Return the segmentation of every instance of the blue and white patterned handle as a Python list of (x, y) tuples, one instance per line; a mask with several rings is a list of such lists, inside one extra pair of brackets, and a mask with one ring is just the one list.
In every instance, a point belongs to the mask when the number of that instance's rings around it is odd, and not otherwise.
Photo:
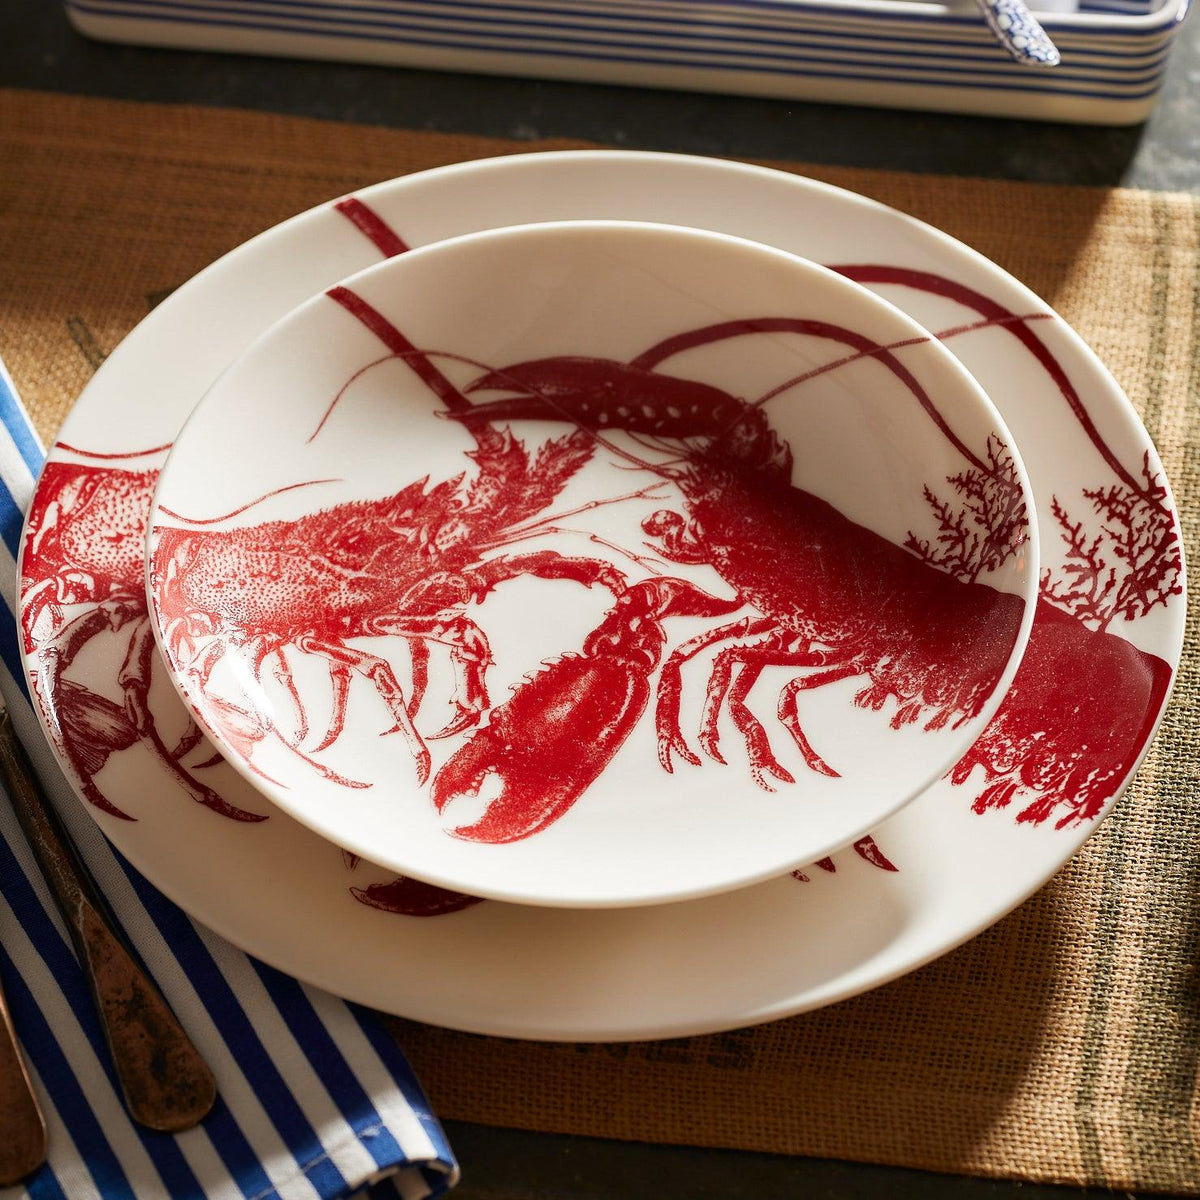
[(1060, 53), (1036, 18), (1022, 0), (977, 0), (987, 23), (1003, 46), (1015, 60), (1024, 65), (1036, 67), (1053, 67), (1060, 63)]

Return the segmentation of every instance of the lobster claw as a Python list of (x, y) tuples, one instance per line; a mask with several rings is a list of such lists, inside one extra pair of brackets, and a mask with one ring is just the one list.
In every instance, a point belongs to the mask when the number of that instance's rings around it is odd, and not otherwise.
[(644, 367), (598, 358), (562, 356), (524, 362), (486, 373), (466, 389), (467, 395), (490, 390), (517, 393), (510, 397), (473, 404), (470, 409), (446, 414), (462, 422), (532, 419), (568, 421), (586, 429), (623, 429), (665, 437), (723, 434), (745, 411), (745, 404), (731, 395), (706, 383), (659, 374)]
[(477, 796), (491, 777), (499, 780), (500, 790), (478, 822), (452, 830), (455, 836), (478, 842), (509, 843), (534, 835), (562, 817), (608, 766), (645, 711), (650, 694), (649, 677), (658, 664), (666, 638), (660, 623), (665, 616), (717, 616), (740, 607), (740, 600), (720, 600), (681, 578), (659, 578), (635, 584), (622, 594), (601, 623), (585, 640), (582, 654), (569, 654), (552, 662), (515, 689), (508, 701), (492, 710), (487, 725), (476, 730), (435, 776), (430, 795), (439, 813), (457, 796)]
[(387, 883), (375, 883), (362, 888), (351, 887), (350, 892), (360, 903), (386, 912), (416, 917), (432, 917), (446, 915), (466, 909), (482, 902), (481, 898), (445, 889), (407, 876), (399, 876)]
[(487, 843), (508, 843), (532, 836), (562, 817), (605, 769), (644, 711), (650, 694), (647, 676), (612, 657), (593, 659), (570, 654), (554, 662), (517, 688), (510, 700), (492, 711), (488, 725), (475, 732), (438, 773), (432, 787), (432, 798), (439, 813), (455, 796), (477, 796), (491, 775), (501, 780), (501, 791), (478, 822), (452, 830), (456, 837)]

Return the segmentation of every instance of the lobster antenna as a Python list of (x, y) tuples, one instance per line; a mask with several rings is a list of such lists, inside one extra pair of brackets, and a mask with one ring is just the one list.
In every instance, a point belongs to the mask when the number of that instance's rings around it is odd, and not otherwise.
[(327, 290), (325, 295), (340, 305), (370, 330), (392, 353), (405, 358), (406, 362), (452, 413), (468, 411), (471, 405), (453, 383), (384, 315), (350, 289), (338, 285)]
[(411, 247), (384, 221), (382, 217), (361, 200), (354, 196), (348, 196), (334, 203), (333, 208), (352, 223), (380, 252), (385, 259), (407, 252)]
[(271, 498), (297, 489), (324, 484), (344, 482), (340, 477), (299, 482), (274, 489), (225, 514), (207, 518), (192, 518), (178, 513), (160, 504), (159, 510), (174, 519), (191, 525), (202, 526), (217, 524), (240, 515)]
[[(470, 412), (473, 406), (458, 389), (431, 361), (431, 355), (415, 346), (389, 319), (351, 290), (340, 284), (326, 291), (325, 295), (339, 304), (363, 324), (398, 357), (402, 358), (443, 403), (450, 412), (457, 415)], [(600, 446), (644, 469), (656, 471), (654, 466), (604, 440), (592, 431), (585, 430)], [(458, 355), (439, 353), (438, 357), (464, 362), (483, 370), (492, 370), (485, 364), (481, 364)], [(541, 395), (541, 399), (551, 407), (557, 409), (572, 425), (581, 426), (549, 396)]]
[[(908, 389), (954, 447), (974, 466), (986, 474), (991, 474), (989, 467), (967, 447), (950, 427), (921, 384), (897, 358), (890, 348), (856, 332), (831, 323), (803, 318), (769, 317), (735, 320), (707, 326), (668, 338), (643, 352), (630, 365), (651, 371), (665, 360), (684, 351), (729, 338), (757, 333), (794, 333), (831, 340), (854, 347), (862, 357), (877, 357)], [(927, 337), (903, 341), (902, 346), (933, 339)], [(742, 413), (728, 427), (726, 435), (746, 416)], [(844, 363), (836, 362), (825, 366), (815, 373), (821, 373)]]
[[(513, 390), (523, 390), (531, 393), (560, 415), (562, 419), (587, 435), (598, 445), (614, 455), (624, 459), (636, 468), (650, 471), (674, 481), (678, 476), (661, 468), (671, 464), (655, 464), (640, 458), (629, 451), (608, 440), (596, 431), (584, 427), (554, 397), (510, 376), (502, 369), (494, 368), (488, 364), (461, 354), (444, 351), (417, 351), (423, 354), (458, 362), (509, 382)], [(473, 409), (474, 405), (467, 401), (468, 406)], [(635, 441), (637, 435), (629, 434)], [(659, 447), (649, 446), (653, 450)]]
[(310, 445), (320, 433), (347, 390), (361, 377), (374, 368), (399, 357), (396, 353), (390, 353), (360, 368), (351, 375), (337, 392), (325, 411), (313, 432), (305, 442)]
[(834, 271), (860, 284), (892, 284), (930, 293), (952, 300), (1002, 324), (1024, 345), (1056, 384), (1064, 400), (1104, 460), (1119, 478), (1138, 495), (1146, 497), (1146, 489), (1124, 466), (1103, 438), (1084, 405), (1074, 385), (1054, 354), (1020, 316), (983, 294), (939, 274), (903, 268), (868, 264), (846, 264), (830, 267)]

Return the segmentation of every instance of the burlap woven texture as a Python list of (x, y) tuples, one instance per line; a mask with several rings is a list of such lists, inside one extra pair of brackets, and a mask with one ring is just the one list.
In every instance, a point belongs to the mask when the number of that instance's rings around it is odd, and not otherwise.
[[(1076, 859), (1015, 914), (965, 947), (901, 981), (827, 1010), (764, 1027), (716, 1036), (627, 1046), (538, 1045), (475, 1037), (399, 1022), (397, 1030), (442, 1116), (550, 1131), (837, 1157), (963, 1172), (1200, 1194), (1197, 1081), (1200, 1015), (1193, 965), (1200, 950), (1200, 816), (1194, 803), (1200, 754), (1200, 657), (1190, 643), (1167, 722), (1133, 788)], [(99, 362), (159, 299), (221, 253), (297, 210), (383, 178), (471, 157), (549, 147), (468, 137), (383, 130), (256, 114), (0, 92), (0, 350), (47, 440)], [(940, 226), (1000, 263), (1056, 306), (1108, 363), (1146, 420), (1178, 496), (1192, 562), (1200, 523), (1197, 386), (1200, 375), (1200, 201), (1191, 197), (940, 178), (818, 167), (804, 173), (868, 194)]]

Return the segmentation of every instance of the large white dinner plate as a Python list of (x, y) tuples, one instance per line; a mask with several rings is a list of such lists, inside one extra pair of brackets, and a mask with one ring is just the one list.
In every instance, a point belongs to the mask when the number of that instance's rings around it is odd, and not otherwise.
[[(133, 864), (188, 911), (249, 952), (301, 978), (395, 1014), (476, 1032), (550, 1039), (611, 1039), (686, 1035), (776, 1018), (846, 997), (909, 971), (984, 929), (1044, 883), (1094, 830), (1143, 757), (1167, 699), (1183, 636), (1183, 564), (1175, 510), (1150, 439), (1113, 379), (1065, 323), (995, 265), (927, 226), (853, 194), (780, 173), (710, 160), (614, 151), (511, 157), (445, 168), (386, 183), (296, 217), (231, 253), (172, 295), (131, 334), (95, 376), (66, 423), (34, 500), (21, 555), (26, 660), (47, 732), (98, 823)], [(271, 806), (188, 734), (187, 716), (151, 647), (141, 586), (143, 529), (157, 467), (193, 406), (222, 369), (266, 326), (313, 293), (391, 253), (474, 230), (543, 220), (628, 218), (697, 226), (762, 241), (834, 266), (880, 293), (942, 337), (990, 393), (1019, 444), (1037, 497), (1045, 578), (1029, 649), (1006, 703), (960, 768), (879, 829), (872, 840), (816, 870), (713, 898), (642, 909), (586, 911), (475, 903), (420, 887), (390, 886), (387, 872), (352, 860)], [(971, 527), (971, 484), (942, 489), (947, 538)], [(729, 770), (711, 761), (693, 771)]]

